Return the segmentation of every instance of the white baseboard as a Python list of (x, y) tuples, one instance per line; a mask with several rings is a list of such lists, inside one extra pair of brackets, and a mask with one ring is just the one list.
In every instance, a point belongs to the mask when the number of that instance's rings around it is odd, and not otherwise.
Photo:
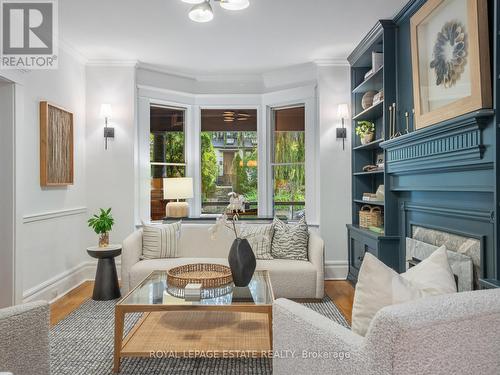
[[(48, 280), (38, 285), (23, 292), (23, 303), (40, 300), (48, 301), (51, 303), (63, 296), (86, 281), (95, 279), (95, 275), (97, 267), (97, 261), (90, 261), (90, 260), (81, 263), (78, 265), (64, 272), (59, 274)], [(117, 274), (120, 275), (120, 261), (116, 261)]]
[(325, 280), (346, 280), (348, 272), (348, 261), (325, 261)]

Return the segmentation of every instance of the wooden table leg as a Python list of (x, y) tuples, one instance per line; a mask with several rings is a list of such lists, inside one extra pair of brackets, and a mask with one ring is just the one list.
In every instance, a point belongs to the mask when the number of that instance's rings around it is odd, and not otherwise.
[(119, 373), (120, 369), (120, 357), (122, 346), (123, 335), (124, 325), (124, 313), (119, 306), (115, 306), (115, 329), (114, 352), (114, 364), (113, 373)]
[(270, 346), (271, 350), (273, 350), (273, 320), (272, 305), (268, 311), (268, 324), (269, 328)]

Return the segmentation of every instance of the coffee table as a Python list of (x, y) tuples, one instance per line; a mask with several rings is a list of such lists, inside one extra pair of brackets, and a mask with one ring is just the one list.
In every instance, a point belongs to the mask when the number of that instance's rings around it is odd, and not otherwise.
[[(167, 271), (154, 271), (116, 304), (115, 313), (114, 372), (119, 372), (121, 357), (186, 357), (209, 356), (218, 358), (242, 356), (265, 356), (272, 348), (272, 307), (274, 296), (268, 271), (256, 271), (248, 287), (237, 288), (232, 285), (203, 291), (204, 298), (197, 302), (186, 301), (178, 295), (183, 291), (167, 285)], [(125, 338), (123, 336), (125, 313), (144, 313)]]

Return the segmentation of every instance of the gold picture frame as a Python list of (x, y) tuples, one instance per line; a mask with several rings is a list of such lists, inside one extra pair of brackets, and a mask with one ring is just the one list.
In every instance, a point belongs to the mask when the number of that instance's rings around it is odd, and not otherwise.
[(73, 128), (73, 113), (42, 100), (40, 103), (40, 185), (43, 187), (51, 187), (71, 185), (74, 183), (74, 151)]
[(428, 0), (410, 20), (412, 66), (415, 120), (415, 128), (419, 129), (484, 108), (492, 108), (492, 93), (491, 82), (487, 0)]

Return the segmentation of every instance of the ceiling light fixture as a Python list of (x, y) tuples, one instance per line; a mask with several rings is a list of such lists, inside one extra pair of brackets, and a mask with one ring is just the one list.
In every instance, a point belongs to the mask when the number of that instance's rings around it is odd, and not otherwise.
[(221, 7), (227, 10), (242, 10), (248, 8), (250, 4), (249, 0), (223, 0), (219, 3)]
[[(211, 4), (211, 0), (181, 0), (186, 3), (194, 4), (188, 14), (190, 19), (195, 22), (204, 23), (213, 20), (214, 16), (213, 10)], [(235, 11), (240, 10), (247, 8), (250, 4), (250, 0), (212, 0), (220, 3), (221, 7), (227, 10)]]
[(191, 10), (189, 12), (189, 17), (192, 21), (200, 23), (203, 23), (211, 21), (214, 17), (213, 11), (209, 0), (208, 0), (203, 1), (203, 2), (193, 6)]

